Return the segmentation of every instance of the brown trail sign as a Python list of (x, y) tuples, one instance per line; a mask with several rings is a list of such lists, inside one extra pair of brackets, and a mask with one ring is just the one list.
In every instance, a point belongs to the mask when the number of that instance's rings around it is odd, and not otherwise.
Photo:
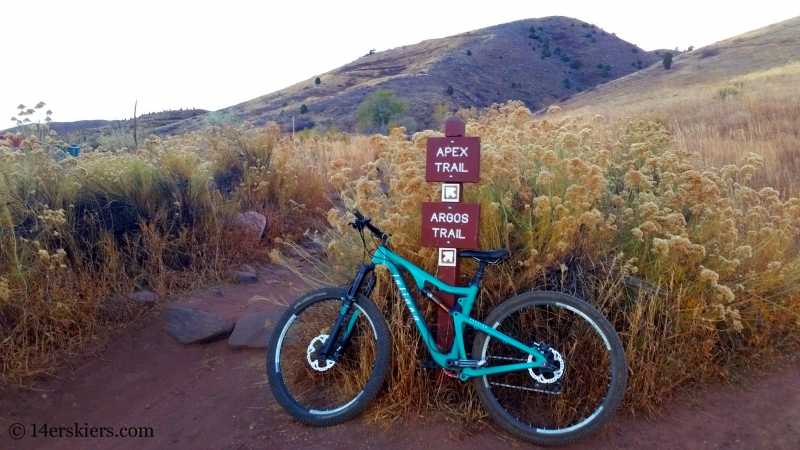
[[(437, 276), (443, 281), (451, 285), (459, 285), (460, 269), (457, 253), (459, 249), (476, 249), (478, 245), (478, 226), (480, 219), (480, 204), (461, 203), (464, 182), (478, 182), (480, 169), (480, 137), (465, 137), (465, 124), (460, 118), (452, 117), (445, 124), (445, 137), (432, 137), (427, 139), (426, 168), (426, 182), (443, 182), (442, 189), (441, 203), (422, 203), (421, 245), (426, 246), (439, 247), (439, 266)], [(439, 309), (438, 315), (437, 342), (440, 348), (448, 349), (452, 344), (452, 320), (446, 311)], [(455, 305), (455, 297), (440, 291), (439, 295), (446, 307), (451, 308)]]

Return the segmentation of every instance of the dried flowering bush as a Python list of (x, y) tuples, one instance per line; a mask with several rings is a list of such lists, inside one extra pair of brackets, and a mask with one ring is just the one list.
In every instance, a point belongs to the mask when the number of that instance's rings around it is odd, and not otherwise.
[[(738, 166), (704, 167), (695, 155), (682, 149), (662, 123), (633, 119), (607, 124), (602, 117), (587, 120), (580, 116), (536, 120), (520, 102), (492, 106), (467, 124), (467, 135), (481, 136), (481, 182), (465, 185), (464, 201), (481, 203), (480, 249), (509, 247), (514, 255), (508, 265), (488, 271), (477, 315), (486, 314), (497, 303), (513, 293), (536, 288), (572, 291), (599, 307), (613, 322), (625, 343), (632, 372), (628, 402), (647, 409), (683, 383), (727, 375), (735, 367), (756, 366), (752, 354), (769, 354), (798, 343), (796, 331), (800, 323), (800, 198), (784, 198), (772, 188), (754, 189), (747, 185), (762, 166), (761, 157), (749, 153)], [(408, 137), (400, 127), (387, 137), (373, 137), (378, 158), (361, 166), (362, 177), (353, 178), (354, 166), (345, 160), (333, 161), (328, 176), (346, 208), (358, 208), (391, 235), (391, 246), (401, 255), (429, 271), (436, 271), (434, 249), (419, 247), (421, 202), (439, 201), (439, 184), (424, 182), (425, 139), (437, 134), (428, 130)], [(437, 397), (435, 385), (414, 363), (427, 357), (405, 318), (388, 276), (380, 276), (375, 301), (390, 303), (390, 319), (398, 361), (384, 402), (398, 413)], [(327, 216), (332, 228), (321, 240), (329, 248), (331, 270), (346, 273), (360, 261), (360, 243), (346, 224), (352, 218), (340, 208), (332, 208)], [(474, 267), (466, 260), (463, 277), (466, 282)], [(466, 386), (459, 399), (471, 396)], [(419, 397), (420, 390), (432, 395)]]

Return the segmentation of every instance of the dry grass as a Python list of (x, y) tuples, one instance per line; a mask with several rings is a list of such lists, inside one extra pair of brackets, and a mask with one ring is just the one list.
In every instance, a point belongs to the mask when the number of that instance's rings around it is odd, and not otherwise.
[[(86, 148), (79, 158), (64, 158), (51, 131), (39, 140), (40, 130), (24, 130), (26, 139), (17, 151), (0, 146), (0, 379), (0, 388), (40, 373), (48, 373), (60, 358), (96, 338), (108, 326), (125, 322), (139, 313), (119, 298), (138, 289), (149, 289), (163, 298), (228, 276), (228, 269), (246, 259), (267, 258), (267, 247), (276, 237), (300, 239), (305, 231), (321, 225), (329, 203), (320, 156), (305, 150), (311, 143), (294, 144), (274, 127), (257, 128), (224, 126), (162, 140), (151, 135), (136, 152), (93, 152)], [(262, 243), (243, 238), (230, 226), (236, 212), (255, 209), (268, 217), (268, 226)]]
[(752, 186), (758, 188), (769, 186), (780, 190), (784, 197), (800, 195), (800, 189), (793, 179), (800, 170), (800, 64), (800, 49), (794, 44), (800, 32), (800, 19), (795, 18), (676, 57), (671, 71), (655, 66), (600, 87), (596, 91), (584, 93), (561, 105), (563, 115), (583, 114), (589, 117), (598, 114), (604, 116), (611, 125), (619, 118), (646, 118), (663, 123), (673, 133), (681, 149), (698, 154), (697, 167), (707, 166), (722, 167), (728, 164), (735, 164), (751, 152), (764, 158), (764, 169), (755, 176)]

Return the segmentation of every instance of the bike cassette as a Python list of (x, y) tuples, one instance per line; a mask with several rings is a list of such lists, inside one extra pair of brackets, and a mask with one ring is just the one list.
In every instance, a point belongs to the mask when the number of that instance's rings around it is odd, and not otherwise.
[[(320, 362), (316, 354), (318, 349), (323, 346), (328, 338), (328, 335), (323, 334), (313, 338), (307, 349), (307, 361), (312, 368), (317, 371), (325, 371), (331, 368), (336, 362), (327, 358), (324, 365), (320, 365)], [(312, 353), (314, 356), (312, 359)]]

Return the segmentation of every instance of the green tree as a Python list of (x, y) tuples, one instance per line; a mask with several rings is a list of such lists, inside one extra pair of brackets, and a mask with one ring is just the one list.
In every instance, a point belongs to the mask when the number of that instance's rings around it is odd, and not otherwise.
[(453, 115), (450, 109), (450, 107), (442, 103), (435, 106), (433, 111), (431, 115), (431, 124), (430, 124), (433, 129), (441, 129), (444, 125), (447, 119)]
[(388, 132), (390, 122), (398, 122), (405, 111), (405, 102), (396, 97), (395, 93), (390, 90), (378, 89), (366, 98), (359, 107), (356, 115), (358, 129), (363, 132)]
[(313, 82), (317, 85), (318, 85), (322, 82), (321, 81), (320, 77), (316, 77), (315, 81)]
[(446, 89), (446, 91), (448, 95), (452, 95), (454, 91), (454, 87), (453, 89), (452, 85), (448, 85)]
[(673, 53), (671, 52), (665, 52), (663, 56), (663, 67), (668, 70), (671, 66), (673, 57)]
[(302, 104), (300, 108), (300, 114), (306, 114), (308, 112), (308, 108), (307, 105), (303, 104)]

